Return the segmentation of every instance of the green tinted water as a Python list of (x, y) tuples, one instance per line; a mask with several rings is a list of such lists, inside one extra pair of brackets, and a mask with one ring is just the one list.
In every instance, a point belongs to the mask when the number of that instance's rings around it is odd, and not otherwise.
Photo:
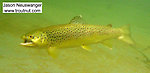
[[(150, 29), (149, 31), (150, 23), (150, 11), (149, 6), (150, 8), (149, 0), (129, 0), (123, 1), (117, 0), (111, 1), (113, 0), (90, 0), (92, 1), (84, 0), (81, 1), (79, 0), (70, 1), (66, 0), (44, 0), (43, 3), (43, 14), (4, 14), (0, 13), (0, 73), (150, 73), (150, 63), (149, 59), (150, 57), (150, 44), (149, 46), (150, 40)], [(132, 37), (136, 42), (136, 48), (129, 45), (121, 41), (116, 40), (114, 43), (113, 50), (109, 50), (108, 48), (103, 45), (99, 44), (94, 44), (90, 46), (93, 47), (92, 52), (88, 52), (79, 47), (73, 48), (69, 48), (61, 49), (58, 58), (54, 59), (49, 56), (46, 49), (41, 49), (24, 47), (19, 45), (23, 40), (19, 38), (23, 34), (32, 30), (53, 25), (68, 23), (71, 18), (75, 16), (81, 14), (86, 22), (89, 24), (98, 24), (102, 25), (111, 24), (115, 27), (119, 27), (127, 24), (131, 24), (131, 33)], [(11, 0), (4, 0), (7, 1), (13, 1)], [(35, 1), (41, 1), (39, 0), (32, 0)], [(22, 0), (20, 1), (26, 1)], [(2, 1), (1, 1), (1, 7)]]

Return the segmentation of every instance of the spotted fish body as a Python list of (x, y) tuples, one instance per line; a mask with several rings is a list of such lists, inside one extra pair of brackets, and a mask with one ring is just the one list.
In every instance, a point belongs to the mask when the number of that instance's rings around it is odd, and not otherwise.
[(93, 25), (77, 24), (67, 24), (63, 25), (53, 26), (41, 29), (34, 33), (32, 33), (36, 35), (28, 35), (30, 36), (34, 36), (34, 39), (37, 34), (39, 39), (40, 38), (42, 40), (38, 41), (41, 43), (38, 45), (42, 46), (53, 47), (59, 47), (61, 48), (65, 47), (80, 46), (84, 44), (86, 45), (99, 42), (104, 40), (116, 37), (120, 35), (121, 33), (120, 29), (114, 29), (108, 26)]
[[(112, 26), (110, 24), (105, 26), (103, 25), (94, 25), (84, 24), (80, 22), (78, 22), (80, 20), (77, 20), (77, 23), (75, 20), (73, 20), (68, 24), (56, 25), (47, 27), (45, 28), (39, 29), (32, 32), (30, 32), (24, 35), (23, 38), (26, 41), (21, 45), (29, 46), (46, 47), (64, 48), (71, 47), (76, 47), (80, 46), (93, 44), (95, 43), (99, 43), (103, 42), (107, 40), (114, 39), (112, 38), (124, 39), (125, 42), (132, 43), (132, 40), (131, 42), (129, 38), (130, 37), (126, 38), (129, 33), (129, 31), (125, 29), (128, 27), (116, 28), (112, 28)], [(75, 19), (78, 17), (73, 18)]]

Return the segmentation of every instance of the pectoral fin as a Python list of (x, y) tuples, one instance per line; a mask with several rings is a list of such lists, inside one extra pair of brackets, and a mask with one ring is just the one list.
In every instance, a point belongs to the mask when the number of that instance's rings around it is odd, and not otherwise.
[(56, 58), (58, 56), (58, 52), (57, 48), (53, 47), (49, 47), (51, 48), (48, 48), (48, 53), (52, 58)]
[(92, 48), (90, 46), (82, 45), (81, 47), (86, 50), (89, 51), (91, 51)]
[(112, 50), (112, 45), (113, 41), (111, 40), (106, 40), (102, 42), (101, 43), (106, 46), (111, 50)]

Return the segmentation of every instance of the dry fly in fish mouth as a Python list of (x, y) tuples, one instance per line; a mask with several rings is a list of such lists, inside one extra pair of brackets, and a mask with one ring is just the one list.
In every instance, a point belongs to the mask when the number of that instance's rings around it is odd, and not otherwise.
[(28, 39), (24, 39), (24, 42), (19, 44), (22, 44), (20, 45), (26, 46), (27, 45), (32, 46), (34, 44), (32, 40)]

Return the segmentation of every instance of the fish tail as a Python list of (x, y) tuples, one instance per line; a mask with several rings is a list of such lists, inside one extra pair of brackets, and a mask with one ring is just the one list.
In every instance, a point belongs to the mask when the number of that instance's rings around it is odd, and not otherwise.
[(117, 38), (129, 44), (133, 45), (134, 43), (134, 42), (131, 37), (130, 32), (130, 25), (128, 24), (129, 25), (122, 26), (121, 29), (122, 33), (121, 36), (120, 36)]
[(121, 40), (128, 43), (131, 47), (141, 54), (146, 60), (150, 60), (149, 59), (142, 51), (138, 49), (140, 46), (140, 45), (135, 42), (131, 37), (130, 30), (130, 25), (128, 25), (130, 24), (126, 25), (122, 27), (121, 26), (122, 36), (123, 37), (122, 39), (120, 35), (120, 40)]

